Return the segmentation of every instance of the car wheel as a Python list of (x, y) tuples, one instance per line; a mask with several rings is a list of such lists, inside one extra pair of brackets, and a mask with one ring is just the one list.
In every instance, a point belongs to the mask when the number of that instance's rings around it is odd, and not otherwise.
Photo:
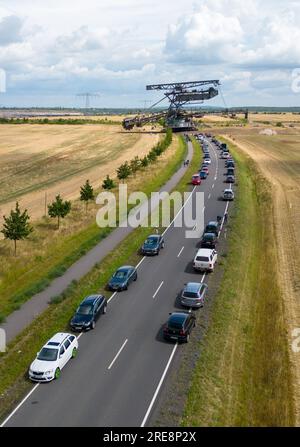
[(72, 358), (75, 358), (77, 354), (77, 349), (75, 346), (72, 351)]
[(105, 305), (103, 309), (103, 314), (106, 314), (107, 312), (107, 305)]
[(56, 380), (60, 378), (61, 372), (60, 368), (57, 368), (55, 371), (55, 378)]
[(93, 320), (91, 324), (91, 329), (94, 329), (95, 327), (95, 321)]

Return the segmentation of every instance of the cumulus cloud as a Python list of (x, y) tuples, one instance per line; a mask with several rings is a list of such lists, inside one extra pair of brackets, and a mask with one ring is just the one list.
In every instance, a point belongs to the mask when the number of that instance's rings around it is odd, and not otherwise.
[(300, 15), (287, 7), (287, 3), (277, 4), (275, 8), (271, 9), (254, 0), (249, 0), (245, 3), (227, 0), (206, 0), (192, 13), (180, 18), (177, 24), (169, 27), (165, 49), (169, 61), (178, 63), (180, 60), (192, 64), (209, 64), (225, 63), (240, 66), (270, 68), (274, 67), (293, 66), (300, 63), (300, 46), (296, 44), (300, 39)]
[[(15, 11), (0, 12), (0, 67), (8, 70), (8, 96), (11, 90), (20, 96), (32, 93), (58, 94), (75, 93), (81, 90), (101, 91), (115, 97), (115, 102), (121, 97), (133, 97), (134, 92), (143, 99), (151, 97), (155, 100), (155, 92), (145, 93), (145, 84), (150, 83), (200, 79), (220, 79), (223, 85), (224, 96), (231, 104), (260, 102), (272, 96), (286, 95), (288, 101), (291, 97), (290, 89), (291, 69), (300, 65), (300, 4), (292, 0), (281, 1), (277, 0), (250, 0), (243, 2), (236, 0), (173, 0), (171, 7), (160, 0), (118, 0), (117, 6), (109, 0), (89, 0), (73, 2), (69, 0), (53, 0), (50, 7), (45, 3), (38, 6), (36, 0), (11, 0), (10, 5)], [(219, 95), (212, 103), (222, 102)], [(128, 105), (137, 105), (128, 99)]]
[(22, 39), (21, 33), (22, 25), (22, 21), (18, 16), (14, 15), (4, 16), (0, 21), (0, 46), (4, 46), (11, 43), (20, 42)]

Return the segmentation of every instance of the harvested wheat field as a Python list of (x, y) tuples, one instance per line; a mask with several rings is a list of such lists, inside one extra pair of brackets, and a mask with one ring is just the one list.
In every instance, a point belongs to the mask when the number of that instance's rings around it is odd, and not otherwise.
[[(230, 129), (231, 140), (241, 149), (254, 159), (262, 173), (271, 182), (274, 207), (274, 219), (278, 257), (278, 270), (282, 285), (288, 334), (291, 346), (293, 338), (292, 331), (300, 326), (300, 131), (289, 129), (282, 130), (275, 136), (259, 135), (257, 130), (245, 129), (241, 130)], [(290, 354), (294, 370), (294, 387), (297, 416), (297, 425), (300, 425), (300, 353), (296, 353), (290, 348)]]
[(79, 196), (80, 187), (88, 178), (95, 187), (100, 186), (107, 173), (115, 177), (115, 169), (123, 162), (132, 158), (137, 155), (144, 156), (160, 138), (160, 134), (143, 131), (131, 133), (124, 132), (120, 126), (104, 125), (25, 125), (1, 125), (0, 144), (0, 215), (7, 214), (17, 199), (21, 203), (22, 208), (26, 207), (32, 218), (39, 218), (44, 214), (46, 193), (48, 202), (52, 200), (56, 194), (61, 193), (65, 199), (73, 199)]

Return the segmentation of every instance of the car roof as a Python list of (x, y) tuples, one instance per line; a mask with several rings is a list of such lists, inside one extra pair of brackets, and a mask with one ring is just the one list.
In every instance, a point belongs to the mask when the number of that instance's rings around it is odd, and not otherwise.
[(86, 297), (82, 302), (81, 304), (86, 303), (84, 304), (90, 303), (94, 303), (96, 299), (97, 299), (102, 296), (100, 295), (94, 294), (96, 295), (91, 295)]
[(197, 252), (196, 256), (202, 255), (204, 256), (208, 256), (215, 250), (211, 249), (200, 248)]
[(216, 237), (215, 233), (209, 232), (205, 232), (203, 236)]
[(120, 267), (116, 270), (119, 271), (126, 270), (134, 268), (134, 267), (129, 265), (125, 265)]
[(194, 282), (190, 282), (186, 284), (185, 289), (186, 291), (197, 292), (201, 287), (202, 285), (203, 284)]
[(66, 333), (61, 332), (56, 334), (49, 340), (48, 341), (45, 345), (46, 346), (48, 345), (53, 346), (57, 346), (61, 345), (64, 340), (72, 334)]

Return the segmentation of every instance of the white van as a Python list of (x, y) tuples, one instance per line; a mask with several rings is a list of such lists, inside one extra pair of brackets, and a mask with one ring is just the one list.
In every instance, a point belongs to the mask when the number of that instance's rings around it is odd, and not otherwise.
[(215, 249), (208, 249), (202, 248), (200, 249), (199, 249), (194, 259), (193, 266), (195, 270), (204, 271), (213, 271), (215, 266), (215, 264), (217, 261), (217, 253)]

